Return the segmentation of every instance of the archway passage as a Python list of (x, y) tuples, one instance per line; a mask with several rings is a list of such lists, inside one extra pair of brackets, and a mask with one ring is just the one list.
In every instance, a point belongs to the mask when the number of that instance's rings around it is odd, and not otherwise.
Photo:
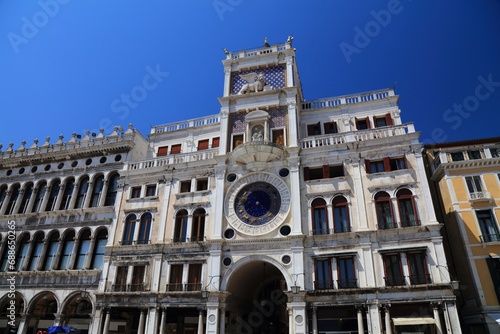
[(256, 334), (259, 333), (288, 333), (287, 298), (284, 292), (287, 290), (285, 280), (282, 274), (274, 265), (261, 261), (254, 261), (244, 265), (232, 274), (229, 280), (227, 288), (229, 295), (226, 301), (227, 318), (226, 329), (226, 333)]

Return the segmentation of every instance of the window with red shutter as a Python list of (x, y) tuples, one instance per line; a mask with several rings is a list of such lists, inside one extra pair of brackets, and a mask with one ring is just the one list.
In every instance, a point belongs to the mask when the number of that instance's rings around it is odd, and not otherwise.
[(209, 145), (209, 141), (207, 138), (206, 140), (202, 140), (198, 141), (198, 150), (204, 150), (208, 149)]
[(168, 152), (168, 146), (163, 146), (158, 148), (157, 156), (166, 156)]
[(214, 148), (219, 147), (220, 139), (219, 137), (216, 137), (212, 139), (212, 148)]
[(170, 154), (177, 154), (181, 153), (181, 144), (175, 144), (177, 145), (172, 145)]

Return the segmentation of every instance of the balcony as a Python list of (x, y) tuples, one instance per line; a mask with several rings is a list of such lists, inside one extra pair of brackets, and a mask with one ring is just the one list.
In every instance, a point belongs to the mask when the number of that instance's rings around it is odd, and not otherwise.
[(218, 153), (218, 148), (204, 150), (188, 153), (175, 154), (166, 156), (162, 156), (155, 159), (147, 160), (128, 164), (127, 170), (150, 169), (161, 167), (166, 168), (167, 166), (182, 163), (201, 161), (213, 159)]
[(481, 243), (498, 242), (500, 242), (500, 234), (498, 233), (494, 233), (496, 234), (485, 234), (480, 236)]
[(220, 123), (220, 118), (218, 114), (214, 115), (211, 115), (204, 117), (188, 120), (180, 122), (172, 123), (156, 126), (151, 129), (151, 134), (170, 132), (175, 131), (188, 129), (198, 127), (209, 125), (218, 124)]
[(354, 289), (359, 287), (358, 284), (357, 279), (343, 279), (339, 280), (336, 280), (336, 287), (334, 281), (314, 281), (314, 284), (315, 290), (331, 290), (350, 289)]
[(419, 220), (408, 220), (406, 221), (402, 221), (399, 223), (401, 227), (410, 227), (421, 226), (421, 221)]
[(388, 287), (393, 287), (413, 285), (421, 285), (432, 284), (431, 276), (428, 274), (423, 274), (419, 275), (401, 276), (388, 277), (384, 277), (385, 286)]
[(184, 283), (186, 284), (180, 283), (168, 283), (166, 287), (166, 291), (169, 292), (184, 292), (201, 291), (202, 284), (200, 283)]
[(409, 278), (410, 284), (413, 285), (432, 284), (431, 277), (429, 274), (423, 274), (421, 275), (410, 275)]
[(375, 91), (354, 95), (350, 95), (330, 98), (311, 101), (306, 101), (302, 103), (302, 110), (311, 110), (318, 109), (335, 107), (335, 106), (359, 103), (377, 100), (381, 100), (386, 99), (391, 96), (395, 96), (393, 89), (387, 89), (385, 90)]
[(331, 234), (331, 232), (332, 230), (328, 228), (324, 228), (322, 229), (314, 229), (310, 231), (310, 235), (326, 235)]
[(112, 285), (112, 289), (110, 289), (114, 292), (141, 292), (146, 291), (146, 286), (142, 283), (139, 283), (135, 284), (116, 284)]
[(398, 224), (395, 222), (390, 221), (386, 221), (378, 224), (378, 229), (381, 230), (394, 229), (398, 228)]

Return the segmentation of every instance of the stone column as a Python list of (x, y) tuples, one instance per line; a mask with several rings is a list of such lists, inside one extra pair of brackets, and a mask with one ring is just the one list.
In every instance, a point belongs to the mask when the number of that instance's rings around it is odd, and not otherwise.
[(2, 207), (0, 209), (0, 215), (4, 215), (9, 202), (12, 195), (12, 190), (7, 190), (6, 193), (6, 195), (4, 199)]
[(58, 245), (55, 258), (53, 263), (50, 269), (48, 270), (58, 269), (60, 258), (62, 254), (63, 249), (62, 248), (64, 244), (64, 239), (60, 238), (59, 237), (58, 244)]
[(289, 141), (289, 147), (294, 147), (298, 146), (298, 140), (299, 136), (297, 127), (298, 127), (297, 111), (296, 98), (295, 96), (291, 96), (287, 98), (287, 102), (289, 122), (289, 135), (288, 133)]
[(226, 312), (225, 307), (221, 307), (220, 310), (219, 327), (219, 334), (225, 334), (225, 325), (226, 319), (225, 321)]
[(91, 313), (91, 319), (88, 330), (88, 333), (100, 333), (100, 329), (102, 325), (102, 310), (99, 306), (98, 309), (97, 307), (92, 315)]
[(191, 234), (193, 218), (192, 214), (188, 214), (186, 226), (186, 241), (191, 241)]
[(369, 304), (368, 307), (367, 314), (369, 315), (369, 319), (368, 328), (369, 333), (382, 333), (381, 319), (379, 305), (377, 304)]
[(332, 234), (338, 231), (334, 231), (335, 227), (334, 220), (333, 211), (333, 207), (331, 202), (328, 202), (327, 205), (327, 217), (328, 221), (327, 222), (327, 226), (329, 226), (329, 229), (328, 234)]
[(145, 326), (145, 311), (146, 310), (142, 309), (140, 311), (139, 325), (138, 329), (137, 334), (144, 334)]
[(363, 306), (357, 306), (357, 318), (358, 330), (358, 334), (364, 334), (364, 329), (363, 312)]
[(386, 334), (392, 334), (392, 330), (390, 314), (389, 307), (390, 309), (390, 304), (386, 304), (384, 307), (385, 315), (385, 320)]
[(301, 215), (301, 200), (300, 193), (301, 195), (300, 186), (300, 159), (298, 156), (298, 151), (292, 153), (289, 159), (290, 179), (290, 205), (291, 217), (295, 217), (292, 220), (292, 230), (291, 235), (302, 235), (302, 219), (300, 219)]
[(46, 208), (47, 203), (52, 191), (53, 184), (46, 186), (44, 196), (40, 206), (39, 212), (47, 211)]
[(76, 258), (78, 252), (80, 241), (81, 240), (76, 237), (75, 236), (74, 241), (73, 249), (68, 265), (68, 270), (73, 269)]
[(160, 325), (159, 334), (165, 334), (166, 328), (166, 316), (167, 308), (162, 308), (161, 317)]
[[(167, 221), (167, 209), (165, 209), (160, 211), (158, 235), (157, 238), (158, 242), (161, 243), (164, 241)], [(166, 179), (168, 180), (165, 180), (163, 190), (164, 188), (162, 202), (161, 204), (163, 208), (168, 208), (169, 204), (171, 188), (172, 188), (172, 184), (171, 180)], [(159, 192), (158, 193), (160, 196)]]
[(33, 186), (31, 196), (29, 200), (26, 208), (25, 213), (28, 213), (32, 212), (34, 204), (35, 203), (39, 187), (35, 188), (35, 186)]
[[(351, 165), (353, 169), (353, 183), (354, 187), (353, 192), (359, 195), (359, 197), (357, 201), (358, 205), (358, 210), (356, 210), (358, 225), (359, 223), (359, 230), (361, 231), (365, 230), (369, 230), (367, 215), (366, 209), (367, 205), (365, 205), (366, 201), (364, 193), (363, 177), (361, 169), (362, 169), (361, 162), (359, 161), (352, 161)], [(350, 145), (355, 145), (353, 144), (347, 144)]]
[(92, 258), (93, 260), (95, 241), (96, 240), (95, 235), (91, 237), (89, 248), (86, 258), (85, 257), (84, 269), (90, 269)]
[(287, 308), (288, 312), (289, 332), (289, 334), (293, 334), (295, 333), (294, 329), (293, 314), (293, 309), (290, 307)]
[(58, 193), (54, 204), (53, 211), (59, 210), (64, 194), (64, 190), (66, 186), (66, 184), (60, 184)]
[(15, 214), (19, 212), (19, 207), (20, 209), (21, 204), (23, 201), (24, 194), (26, 189), (25, 188), (21, 188), (23, 189), (20, 189), (18, 194), (16, 202), (14, 205), (12, 212), (12, 214)]
[(77, 183), (76, 180), (75, 180), (73, 184), (73, 190), (70, 196), (71, 196), (70, 202), (68, 204), (67, 209), (73, 209), (75, 205), (76, 200), (78, 193), (78, 188), (79, 188)]
[(98, 205), (100, 207), (104, 206), (106, 198), (106, 196), (109, 184), (108, 180), (103, 180), (103, 186), (100, 197)]
[(44, 268), (43, 267), (45, 260), (46, 255), (48, 248), (49, 242), (50, 244), (48, 237), (47, 239), (47, 235), (43, 240), (43, 247), (40, 253), (40, 256), (38, 261), (37, 266), (35, 270), (40, 271)]
[[(394, 217), (392, 218), (394, 219), (393, 224), (393, 228), (397, 228), (398, 227), (398, 223), (400, 224), (402, 223), (400, 215), (399, 210), (398, 202), (396, 197), (393, 197), (390, 199), (391, 203)], [(401, 227), (400, 225), (399, 227)]]
[(435, 319), (436, 327), (437, 329), (436, 334), (443, 334), (443, 330), (440, 318), (439, 309), (439, 305), (438, 303), (434, 303), (432, 304), (434, 319)]
[(25, 313), (23, 314), (21, 314), (21, 318), (17, 327), (17, 333), (20, 334), (25, 334), (27, 333), (30, 316), (29, 314)]
[(452, 301), (445, 301), (446, 311), (448, 315), (450, 328), (452, 333), (455, 334), (462, 334), (457, 310), (455, 303)]
[(156, 334), (158, 330), (158, 318), (159, 308), (155, 307), (149, 308), (149, 312), (147, 316), (147, 320), (145, 328), (145, 333), (147, 333)]
[(317, 311), (316, 307), (312, 307), (312, 333), (314, 334), (318, 334), (317, 316)]
[(87, 190), (87, 194), (86, 192), (85, 199), (83, 205), (83, 209), (88, 208), (89, 208), (91, 197), (92, 199), (92, 194), (94, 182), (89, 180)]
[(35, 243), (34, 240), (29, 240), (28, 242), (29, 244), (28, 249), (21, 268), (21, 271), (25, 271), (28, 270), (29, 264), (30, 264), (31, 256), (33, 249)]
[(110, 315), (111, 310), (109, 309), (104, 311), (105, 315), (104, 327), (102, 333), (103, 334), (108, 334), (109, 330), (110, 321), (111, 313)]
[(199, 311), (198, 323), (198, 327), (197, 334), (203, 334), (203, 328), (204, 330), (203, 321), (203, 311), (201, 308)]

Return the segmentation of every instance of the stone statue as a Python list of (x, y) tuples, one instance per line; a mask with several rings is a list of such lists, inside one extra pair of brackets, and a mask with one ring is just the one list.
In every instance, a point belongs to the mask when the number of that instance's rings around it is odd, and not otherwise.
[(251, 92), (263, 91), (265, 84), (265, 77), (262, 73), (258, 74), (254, 72), (253, 72), (239, 76), (244, 80), (248, 82), (249, 83), (244, 84), (238, 93), (239, 95)]
[(255, 132), (252, 136), (252, 141), (263, 141), (263, 136), (261, 132), (262, 131), (257, 131), (259, 132)]

